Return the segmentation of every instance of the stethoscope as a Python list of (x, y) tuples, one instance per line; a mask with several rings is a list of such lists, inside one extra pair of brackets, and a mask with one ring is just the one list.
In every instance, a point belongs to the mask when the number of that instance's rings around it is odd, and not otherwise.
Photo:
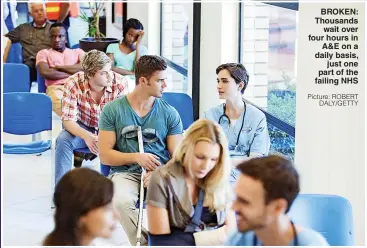
[[(293, 230), (295, 236), (294, 239), (294, 245), (292, 246), (296, 246), (300, 245), (298, 243), (298, 236), (293, 222), (291, 221), (292, 230)], [(253, 246), (257, 246), (258, 241), (256, 235), (254, 235), (253, 242)]]
[[(246, 105), (245, 101), (243, 101), (244, 105), (244, 113), (243, 115), (241, 127), (239, 132), (237, 136), (237, 139), (236, 144), (234, 149), (237, 150), (238, 148), (239, 139), (241, 135), (242, 130), (244, 123), (244, 121), (246, 113)], [(222, 117), (223, 119), (224, 117), (228, 119), (229, 125), (231, 124), (231, 120), (229, 118), (226, 114), (226, 105), (224, 102), (223, 107), (223, 114), (219, 117), (218, 124), (221, 124)]]

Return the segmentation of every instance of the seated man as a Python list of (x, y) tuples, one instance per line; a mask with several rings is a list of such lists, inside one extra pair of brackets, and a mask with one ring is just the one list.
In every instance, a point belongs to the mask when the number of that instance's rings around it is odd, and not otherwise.
[(53, 23), (50, 28), (50, 32), (52, 43), (52, 48), (41, 50), (37, 55), (36, 64), (40, 72), (41, 76), (45, 78), (46, 90), (46, 94), (49, 95), (52, 100), (53, 110), (58, 116), (61, 116), (61, 101), (63, 94), (63, 86), (66, 80), (69, 76), (81, 71), (80, 61), (85, 52), (79, 48), (73, 49), (66, 48), (67, 38), (66, 29), (62, 23)]
[(70, 76), (67, 80), (64, 86), (64, 93), (62, 101), (62, 120), (64, 128), (59, 135), (56, 141), (55, 164), (55, 183), (57, 184), (61, 177), (72, 168), (72, 162), (73, 152), (75, 149), (88, 147), (92, 153), (98, 155), (97, 141), (98, 123), (100, 115), (105, 104), (112, 101), (121, 96), (127, 94), (127, 82), (124, 77), (111, 71), (111, 61), (105, 53), (93, 49), (84, 55), (81, 62), (82, 71)]
[(232, 246), (255, 246), (259, 245), (268, 246), (328, 246), (327, 242), (321, 234), (313, 230), (293, 224), (293, 223), (286, 214), (300, 191), (299, 180), (298, 174), (291, 161), (278, 156), (268, 156), (270, 157), (255, 158), (242, 163), (237, 167), (241, 173), (237, 180), (235, 189), (236, 197), (232, 207), (237, 216), (237, 222), (238, 232), (234, 233), (229, 239), (227, 245)]
[[(165, 72), (167, 65), (163, 59), (157, 56), (142, 56), (136, 64), (135, 71), (136, 86), (132, 93), (106, 105), (102, 112), (99, 124), (100, 130), (98, 138), (100, 157), (102, 164), (111, 166), (110, 176), (115, 186), (115, 203), (120, 215), (121, 223), (129, 239), (131, 245), (135, 245), (138, 220), (138, 211), (134, 205), (138, 200), (141, 179), (142, 167), (147, 170), (144, 179), (144, 187), (148, 185), (151, 173), (157, 167), (165, 164), (170, 160), (175, 148), (182, 138), (183, 128), (180, 117), (177, 110), (161, 99), (163, 91), (167, 86)], [(141, 126), (144, 144), (144, 153), (139, 153), (137, 133), (137, 126)], [(141, 244), (147, 245), (147, 231), (143, 228)]]
[[(49, 31), (51, 24), (47, 20), (46, 15), (45, 4), (33, 2), (28, 4), (30, 14), (34, 20), (30, 23), (25, 23), (18, 26), (15, 29), (4, 35), (9, 38), (9, 40), (6, 45), (5, 52), (8, 53), (10, 47), (12, 43), (20, 42), (22, 46), (23, 51), (23, 63), (29, 67), (30, 71), (30, 84), (37, 79), (37, 73), (35, 65), (36, 57), (37, 54), (40, 50), (50, 48), (51, 46), (51, 37)], [(4, 58), (8, 57), (9, 54), (4, 54)]]

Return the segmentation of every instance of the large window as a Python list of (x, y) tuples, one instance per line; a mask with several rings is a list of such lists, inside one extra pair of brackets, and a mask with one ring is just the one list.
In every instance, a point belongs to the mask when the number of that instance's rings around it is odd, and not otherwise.
[(188, 68), (189, 58), (188, 53), (189, 43), (189, 21), (192, 16), (192, 11), (193, 3), (161, 3), (161, 56), (166, 59), (169, 67), (168, 74), (168, 87), (167, 91), (181, 92), (190, 95), (188, 84), (189, 84), (188, 77)]
[(269, 125), (269, 131), (271, 138), (271, 153), (279, 152), (293, 158), (294, 156), (294, 131), (296, 111), (296, 52), (297, 30), (297, 11), (289, 8), (286, 3), (278, 3), (271, 5), (263, 3), (246, 2), (241, 4), (241, 29), (240, 60), (248, 70), (250, 74), (250, 82), (244, 94), (245, 99), (256, 105), (262, 110), (267, 113)]

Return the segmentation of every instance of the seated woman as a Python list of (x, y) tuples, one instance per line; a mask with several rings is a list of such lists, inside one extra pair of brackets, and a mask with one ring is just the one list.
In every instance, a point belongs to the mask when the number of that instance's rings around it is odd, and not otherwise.
[(44, 239), (43, 246), (85, 246), (92, 245), (94, 239), (98, 237), (103, 238), (110, 238), (119, 220), (119, 215), (112, 205), (112, 200), (114, 192), (113, 184), (110, 180), (93, 170), (85, 168), (79, 168), (68, 172), (61, 178), (56, 187), (53, 200), (56, 208), (54, 217), (55, 223), (55, 229)]
[[(242, 96), (249, 82), (249, 76), (247, 71), (243, 65), (238, 63), (228, 63), (220, 65), (216, 70), (217, 78), (217, 89), (219, 94), (219, 98), (225, 100), (225, 103), (217, 106), (204, 113), (205, 117), (220, 124), (224, 131), (227, 137), (229, 145), (229, 150), (233, 166), (237, 166), (239, 163), (252, 157), (258, 157), (268, 155), (270, 147), (270, 140), (268, 131), (266, 118), (263, 112), (252, 105), (245, 102)], [(230, 182), (233, 183), (237, 177), (238, 172), (235, 168), (231, 174)]]
[(139, 20), (131, 18), (132, 19), (128, 19), (124, 25), (123, 32), (123, 39), (120, 44), (116, 43), (110, 44), (107, 48), (106, 53), (110, 58), (112, 60), (113, 64), (112, 70), (122, 75), (129, 75), (134, 79), (134, 66), (136, 62), (142, 56), (147, 54), (147, 48), (141, 44), (144, 33), (142, 24)]
[(234, 212), (229, 209), (228, 205), (231, 201), (230, 186), (228, 180), (231, 166), (228, 154), (228, 145), (224, 134), (219, 125), (209, 120), (201, 119), (192, 124), (186, 132), (182, 141), (175, 150), (173, 157), (166, 165), (158, 168), (151, 175), (147, 193), (147, 210), (149, 237), (149, 244), (162, 246), (199, 245), (223, 245), (226, 241), (228, 234), (237, 227)]

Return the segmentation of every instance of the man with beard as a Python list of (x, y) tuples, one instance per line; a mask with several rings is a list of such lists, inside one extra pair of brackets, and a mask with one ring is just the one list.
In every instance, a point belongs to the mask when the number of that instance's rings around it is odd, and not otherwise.
[(81, 61), (81, 71), (69, 77), (65, 82), (62, 103), (62, 122), (64, 128), (59, 135), (56, 141), (55, 164), (55, 185), (59, 181), (62, 176), (71, 169), (73, 152), (76, 149), (88, 147), (93, 154), (98, 155), (98, 124), (100, 115), (105, 104), (114, 100), (128, 93), (128, 82), (124, 77), (116, 73), (111, 71), (111, 60), (105, 53), (95, 50), (91, 50), (84, 55)]
[(69, 76), (81, 71), (81, 67), (80, 63), (81, 59), (85, 52), (79, 48), (75, 49), (70, 49), (66, 47), (67, 39), (66, 27), (61, 23), (53, 23), (50, 28), (51, 43), (52, 47), (49, 49), (44, 49), (37, 53), (36, 64), (41, 76), (45, 78), (46, 89), (46, 93), (52, 100), (53, 111), (59, 116), (61, 116), (61, 101), (63, 94), (63, 86)]
[(229, 239), (227, 245), (232, 246), (256, 246), (260, 245), (265, 246), (328, 246), (327, 242), (321, 234), (311, 229), (295, 225), (286, 214), (289, 210), (294, 200), (300, 191), (298, 174), (291, 161), (278, 156), (268, 156), (270, 157), (255, 158), (242, 163), (237, 167), (241, 173), (237, 181), (235, 190), (236, 198), (233, 204), (233, 210), (236, 211), (238, 232), (234, 233)]

